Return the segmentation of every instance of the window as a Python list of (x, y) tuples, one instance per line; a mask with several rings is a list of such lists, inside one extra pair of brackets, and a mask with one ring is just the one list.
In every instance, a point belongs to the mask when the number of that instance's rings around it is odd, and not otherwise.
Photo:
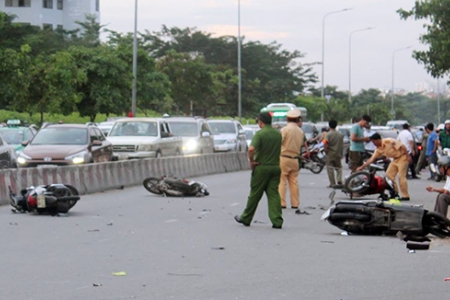
[(43, 8), (53, 9), (53, 0), (43, 0)]
[(5, 0), (5, 7), (31, 7), (31, 0)]
[(63, 0), (57, 0), (57, 9), (59, 10), (63, 10)]
[(99, 8), (100, 4), (100, 0), (96, 0), (96, 11), (99, 12), (100, 6)]
[(57, 30), (61, 30), (59, 31), (63, 30), (63, 25), (57, 25)]

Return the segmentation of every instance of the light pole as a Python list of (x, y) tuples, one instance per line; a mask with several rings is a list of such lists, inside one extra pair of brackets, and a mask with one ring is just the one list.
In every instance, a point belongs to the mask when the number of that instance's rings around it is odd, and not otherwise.
[(391, 113), (393, 121), (395, 118), (394, 99), (394, 88), (395, 90), (394, 81), (394, 75), (395, 57), (395, 53), (399, 51), (408, 49), (412, 47), (413, 46), (407, 46), (409, 47), (405, 47), (394, 50), (392, 56), (392, 77), (391, 96)]
[(137, 20), (138, 4), (138, 0), (135, 0), (135, 5), (134, 26), (134, 30), (133, 51), (133, 72), (132, 93), (132, 116), (135, 117), (136, 115), (136, 98), (137, 90), (136, 92), (137, 86)]
[(242, 88), (241, 69), (241, 43), (240, 22), (240, 0), (238, 0), (238, 115), (240, 123), (242, 120), (242, 107), (241, 92)]
[(358, 29), (351, 32), (349, 36), (349, 96), (348, 98), (350, 104), (351, 102), (351, 81), (351, 47), (352, 35), (357, 32), (365, 31), (373, 29), (373, 27), (367, 27), (369, 28)]
[(324, 98), (324, 55), (325, 43), (324, 45), (325, 39), (325, 20), (327, 16), (333, 14), (342, 12), (354, 9), (352, 8), (346, 8), (344, 9), (330, 12), (324, 15), (322, 23), (322, 71), (321, 90), (321, 97)]

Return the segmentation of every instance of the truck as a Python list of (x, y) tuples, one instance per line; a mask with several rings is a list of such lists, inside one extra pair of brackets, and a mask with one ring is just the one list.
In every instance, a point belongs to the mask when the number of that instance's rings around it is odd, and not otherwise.
[(302, 119), (303, 121), (307, 121), (307, 109), (304, 107), (298, 107), (294, 104), (290, 103), (272, 103), (266, 106), (267, 107), (262, 108), (260, 112), (268, 112), (271, 114), (272, 118), (272, 125), (277, 126), (283, 127), (287, 124), (287, 120), (286, 115), (288, 111), (296, 109), (300, 110)]

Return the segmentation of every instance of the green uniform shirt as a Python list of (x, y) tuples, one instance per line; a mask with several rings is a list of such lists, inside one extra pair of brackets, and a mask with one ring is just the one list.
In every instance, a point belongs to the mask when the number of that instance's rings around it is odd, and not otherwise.
[(255, 148), (254, 160), (259, 163), (265, 165), (280, 165), (280, 154), (281, 150), (282, 138), (281, 133), (275, 129), (270, 125), (265, 125), (261, 130), (257, 131), (252, 139), (251, 145)]
[[(350, 151), (366, 152), (365, 151), (364, 142), (358, 142), (350, 141)], [(356, 134), (357, 139), (358, 138), (362, 138), (364, 137), (364, 133), (363, 128), (358, 124), (360, 123), (357, 123), (353, 125), (350, 132), (352, 134)]]
[(343, 154), (343, 135), (338, 131), (334, 130), (330, 130), (325, 137), (325, 139), (328, 145), (328, 150), (327, 155), (334, 156), (342, 156)]
[(448, 134), (447, 135), (446, 130), (443, 130), (440, 132), (439, 139), (440, 140), (442, 149), (446, 148), (450, 148), (450, 133)]

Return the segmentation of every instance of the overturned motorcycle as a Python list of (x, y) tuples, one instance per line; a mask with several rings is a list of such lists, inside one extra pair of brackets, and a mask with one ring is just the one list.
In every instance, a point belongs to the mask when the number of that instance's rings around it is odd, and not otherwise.
[(209, 194), (206, 184), (196, 181), (169, 176), (164, 176), (160, 178), (152, 177), (147, 178), (143, 181), (143, 185), (146, 190), (154, 194), (166, 196), (183, 197), (199, 197), (208, 196)]
[(30, 213), (35, 212), (39, 214), (47, 213), (53, 215), (57, 215), (60, 213), (66, 214), (77, 202), (80, 198), (78, 190), (73, 186), (65, 184), (53, 184), (47, 185), (31, 186), (21, 190), (19, 195), (12, 191), (11, 187), (9, 187), (9, 193), (11, 201), (10, 203), (13, 208), (12, 211), (21, 213), (30, 212)]
[(331, 224), (350, 233), (368, 235), (392, 235), (400, 232), (406, 236), (423, 237), (428, 234), (432, 234), (438, 237), (443, 238), (450, 236), (450, 220), (443, 215), (437, 212), (425, 210), (422, 206), (416, 205), (408, 205), (383, 201), (370, 200), (364, 201), (342, 201), (329, 208), (323, 215), (321, 219), (326, 220)]

